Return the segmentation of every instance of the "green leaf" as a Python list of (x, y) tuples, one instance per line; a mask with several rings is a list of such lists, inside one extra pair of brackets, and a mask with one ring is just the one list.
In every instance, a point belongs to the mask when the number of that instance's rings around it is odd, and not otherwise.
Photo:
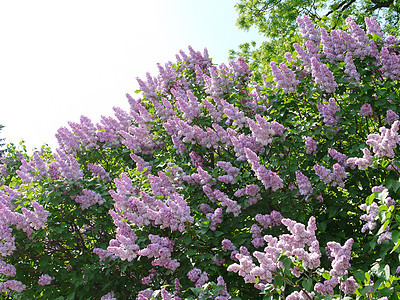
[(312, 285), (312, 278), (308, 278), (308, 279), (302, 281), (302, 285), (307, 291), (311, 291)]

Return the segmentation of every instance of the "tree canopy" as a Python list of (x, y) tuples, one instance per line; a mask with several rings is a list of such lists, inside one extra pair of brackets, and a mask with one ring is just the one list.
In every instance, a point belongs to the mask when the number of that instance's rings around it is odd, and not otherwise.
[(260, 72), (258, 73), (267, 72), (266, 67), (271, 60), (278, 61), (283, 58), (285, 52), (292, 51), (291, 47), (294, 42), (299, 41), (300, 37), (297, 31), (296, 19), (305, 14), (312, 20), (318, 24), (332, 30), (336, 29), (344, 25), (346, 18), (350, 17), (355, 20), (357, 24), (364, 24), (364, 18), (372, 16), (381, 23), (384, 30), (388, 34), (396, 36), (399, 34), (400, 4), (393, 0), (336, 0), (332, 1), (318, 0), (285, 0), (281, 1), (273, 0), (239, 0), (235, 6), (238, 13), (237, 25), (240, 29), (247, 30), (251, 28), (256, 28), (261, 35), (265, 36), (266, 41), (257, 48), (254, 43), (247, 43), (240, 45), (238, 50), (231, 52), (231, 58), (239, 56), (245, 57), (251, 68)]

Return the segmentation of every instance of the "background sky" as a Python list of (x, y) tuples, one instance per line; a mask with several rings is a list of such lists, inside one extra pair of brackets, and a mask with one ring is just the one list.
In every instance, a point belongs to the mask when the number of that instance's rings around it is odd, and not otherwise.
[(68, 126), (67, 121), (79, 122), (80, 115), (89, 116), (96, 125), (102, 115), (108, 116), (113, 115), (112, 106), (119, 106), (128, 109), (125, 93), (129, 93), (135, 98), (134, 91), (138, 88), (136, 77), (145, 78), (146, 71), (154, 75), (158, 75), (156, 63), (165, 63), (170, 60), (176, 62), (175, 55), (181, 49), (188, 53), (187, 48), (189, 44), (197, 51), (207, 48), (214, 63), (228, 62), (229, 49), (237, 49), (239, 44), (254, 40), (260, 43), (262, 39), (255, 31), (245, 32), (238, 29), (235, 24), (237, 15), (234, 8), (235, 0), (161, 0), (131, 1), (73, 0), (66, 1), (56, 0), (14, 0), (0, 2), (0, 124), (5, 126), (0, 133), (0, 138), (6, 138), (6, 142), (18, 143), (24, 139), (29, 149), (47, 143), (54, 149), (58, 146), (55, 137), (56, 130), (63, 126)]

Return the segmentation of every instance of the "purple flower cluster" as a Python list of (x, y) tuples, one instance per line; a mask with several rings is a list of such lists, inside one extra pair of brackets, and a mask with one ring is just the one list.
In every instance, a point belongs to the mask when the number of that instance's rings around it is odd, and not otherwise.
[(281, 222), (283, 218), (283, 217), (280, 212), (274, 210), (269, 214), (261, 215), (263, 214), (258, 214), (255, 216), (255, 220), (266, 229), (273, 226), (279, 226), (282, 224)]
[(109, 246), (107, 247), (107, 251), (113, 253), (118, 257), (123, 260), (131, 261), (137, 257), (137, 253), (140, 248), (136, 243), (137, 237), (134, 231), (125, 220), (121, 215), (111, 210), (110, 213), (114, 221), (116, 228), (116, 238), (109, 241)]
[(387, 110), (386, 115), (385, 122), (390, 125), (391, 125), (397, 120), (399, 120), (399, 115), (398, 117), (397, 113), (392, 110), (388, 109), (390, 110)]
[(276, 83), (276, 88), (278, 89), (282, 88), (285, 93), (296, 93), (297, 91), (297, 86), (300, 82), (300, 81), (296, 79), (296, 76), (294, 72), (288, 68), (285, 64), (281, 63), (280, 65), (280, 69), (276, 66), (275, 62), (271, 62), (270, 65), (272, 72), (273, 77), (274, 75), (274, 80)]
[(269, 235), (263, 236), (268, 245), (263, 252), (254, 251), (253, 255), (258, 261), (260, 265), (258, 266), (253, 262), (253, 258), (248, 254), (242, 253), (237, 253), (236, 256), (239, 262), (229, 266), (227, 271), (232, 271), (237, 273), (244, 278), (246, 283), (253, 283), (260, 282), (255, 286), (261, 290), (267, 285), (264, 283), (271, 283), (278, 268), (283, 268), (283, 265), (278, 261), (278, 257), (283, 253), (287, 256), (293, 259), (297, 259), (302, 262), (303, 268), (315, 269), (319, 266), (321, 254), (319, 248), (319, 244), (315, 236), (316, 225), (314, 217), (310, 217), (307, 228), (302, 224), (298, 223), (289, 219), (282, 219), (282, 223), (287, 227), (291, 234), (281, 234), (278, 239)]
[(381, 37), (383, 37), (383, 33), (381, 28), (377, 21), (376, 21), (374, 17), (365, 17), (365, 22), (367, 30), (367, 33), (373, 35), (377, 35)]
[(200, 112), (201, 105), (196, 97), (191, 90), (187, 90), (186, 94), (184, 93), (182, 98), (182, 93), (179, 95), (176, 90), (172, 89), (171, 90), (171, 91), (174, 95), (176, 98), (176, 103), (175, 101), (176, 106), (181, 113), (182, 111), (182, 117), (187, 120), (188, 123), (192, 123), (193, 119), (201, 115), (201, 110)]
[(93, 175), (94, 176), (98, 176), (103, 180), (107, 182), (110, 182), (111, 180), (109, 173), (100, 165), (96, 165), (91, 163), (88, 163), (87, 166)]
[(167, 237), (161, 237), (157, 235), (149, 234), (149, 238), (151, 242), (147, 247), (137, 252), (138, 255), (143, 256), (150, 258), (156, 258), (152, 262), (152, 266), (162, 266), (168, 269), (175, 270), (181, 265), (176, 259), (171, 259), (171, 253), (173, 250), (174, 242)]
[(9, 281), (4, 281), (0, 282), (0, 293), (5, 293), (5, 294), (9, 292), (9, 290), (15, 291), (19, 293), (20, 293), (26, 289), (26, 284), (25, 286), (22, 282), (15, 280), (7, 280)]
[(222, 208), (218, 207), (220, 208), (215, 209), (215, 211), (211, 213), (207, 213), (206, 216), (206, 218), (210, 220), (209, 226), (211, 231), (215, 231), (218, 225), (222, 223), (223, 219), (222, 218), (223, 212)]
[(333, 98), (330, 98), (328, 102), (329, 103), (317, 103), (317, 107), (324, 120), (324, 123), (328, 126), (332, 127), (338, 125), (339, 123), (340, 115), (339, 117), (336, 113), (340, 111), (340, 109)]
[(259, 159), (257, 155), (251, 150), (248, 148), (244, 148), (248, 162), (251, 164), (253, 170), (257, 177), (263, 184), (266, 189), (272, 188), (270, 190), (275, 191), (279, 189), (283, 188), (283, 182), (282, 180), (276, 173), (266, 169), (264, 166), (259, 163)]
[(246, 187), (242, 188), (237, 190), (234, 194), (235, 197), (250, 196), (247, 200), (249, 205), (251, 205), (255, 204), (261, 199), (260, 188), (258, 185), (246, 185)]
[(16, 268), (12, 265), (8, 264), (5, 262), (1, 260), (0, 261), (0, 273), (6, 276), (13, 277), (17, 276), (16, 275)]
[(356, 165), (358, 166), (359, 170), (363, 170), (369, 167), (370, 166), (373, 159), (373, 158), (370, 152), (367, 148), (364, 148), (363, 151), (364, 154), (362, 158), (358, 158), (356, 157), (347, 159), (347, 163), (349, 164)]
[(98, 148), (97, 141), (96, 132), (96, 128), (89, 118), (81, 115), (80, 119), (80, 123), (68, 122), (69, 125), (73, 131), (80, 143), (82, 148), (88, 148), (86, 149), (94, 148)]
[[(217, 144), (220, 140), (217, 134), (214, 130), (209, 127), (205, 130), (196, 125), (191, 126), (186, 122), (182, 120), (175, 116), (174, 118), (170, 119), (165, 123), (163, 125), (168, 134), (175, 137), (180, 140), (182, 138), (183, 143), (190, 143), (195, 144), (196, 142), (200, 145), (207, 148), (213, 148), (217, 149), (219, 145)], [(177, 144), (178, 149), (183, 152), (182, 145)]]
[(105, 202), (101, 195), (91, 190), (85, 189), (82, 190), (83, 195), (80, 195), (75, 198), (75, 201), (79, 204), (80, 204), (81, 209), (84, 210), (96, 204), (101, 205)]
[(34, 207), (34, 212), (28, 210), (24, 207), (21, 208), (21, 210), (26, 219), (27, 222), (31, 224), (29, 225), (36, 230), (37, 230), (44, 227), (48, 216), (50, 211), (44, 210), (43, 206), (34, 200), (32, 202), (33, 209)]
[(333, 186), (338, 186), (342, 188), (344, 188), (344, 181), (347, 177), (347, 174), (344, 168), (344, 167), (337, 163), (333, 165), (333, 172), (332, 172), (324, 167), (317, 164), (315, 165), (314, 166), (315, 173), (327, 184), (331, 184)]
[(308, 177), (304, 175), (301, 171), (297, 170), (296, 173), (296, 179), (299, 189), (299, 193), (306, 196), (312, 194), (313, 190), (311, 183), (308, 178)]
[(236, 246), (234, 246), (234, 245), (230, 240), (226, 239), (225, 238), (222, 242), (222, 250), (225, 251), (232, 251), (236, 250)]
[(231, 212), (236, 218), (241, 212), (241, 206), (237, 204), (237, 202), (228, 198), (229, 197), (222, 192), (217, 189), (213, 191), (215, 192), (214, 193), (215, 197), (220, 203), (222, 207), (226, 207), (226, 213), (230, 213)]
[(353, 60), (352, 54), (349, 50), (346, 54), (344, 62), (346, 63), (345, 69), (344, 72), (350, 79), (354, 79), (356, 83), (360, 81), (360, 75), (357, 70)]
[(311, 137), (306, 137), (305, 140), (306, 153), (308, 154), (312, 154), (312, 153), (316, 154), (317, 152), (317, 142)]
[(338, 242), (328, 242), (327, 247), (329, 250), (330, 255), (333, 259), (332, 264), (332, 268), (330, 271), (330, 276), (338, 278), (348, 274), (348, 270), (351, 266), (349, 262), (351, 258), (351, 250), (354, 240), (351, 238), (349, 238), (342, 247)]
[(321, 44), (323, 48), (323, 53), (330, 62), (344, 61), (344, 54), (346, 50), (346, 45), (344, 45), (344, 41), (337, 31), (333, 30), (331, 32), (331, 36), (328, 34), (325, 28), (321, 28)]
[(218, 161), (217, 163), (217, 167), (218, 166), (226, 172), (227, 172), (227, 175), (222, 175), (218, 177), (218, 180), (227, 184), (234, 184), (235, 182), (235, 178), (237, 177), (240, 170), (240, 169), (233, 166), (232, 165), (230, 162)]
[(372, 147), (374, 152), (377, 157), (388, 157), (393, 158), (395, 155), (393, 149), (395, 149), (400, 141), (400, 137), (398, 133), (400, 121), (396, 120), (392, 125), (390, 129), (384, 128), (386, 127), (381, 127), (379, 130), (381, 134), (369, 134), (367, 138), (366, 144)]
[(308, 40), (314, 43), (314, 45), (319, 45), (320, 43), (320, 39), (319, 32), (315, 27), (314, 23), (311, 21), (307, 15), (303, 15), (303, 17), (298, 17), (296, 20), (299, 27), (300, 32), (302, 36), (305, 40)]
[(208, 280), (208, 276), (206, 272), (204, 270), (203, 273), (200, 269), (196, 268), (194, 268), (187, 273), (187, 277), (193, 282), (197, 282), (195, 284), (196, 287), (202, 287)]
[(315, 82), (321, 89), (327, 93), (334, 93), (336, 89), (337, 85), (333, 74), (324, 63), (320, 62), (316, 57), (312, 57), (311, 60), (311, 67), (312, 75), (314, 78)]
[(100, 300), (116, 300), (115, 295), (116, 294), (112, 291), (102, 296)]
[(38, 281), (38, 284), (42, 286), (46, 285), (50, 285), (52, 281), (53, 279), (54, 281), (54, 277), (49, 276), (51, 275), (45, 274), (41, 276)]
[(365, 103), (361, 108), (359, 114), (361, 116), (369, 117), (369, 118), (373, 116), (373, 111), (371, 105), (369, 103)]
[(384, 72), (384, 76), (391, 79), (392, 80), (398, 80), (400, 77), (400, 56), (395, 53), (391, 53), (387, 47), (383, 47), (381, 51), (381, 55), (380, 58), (382, 62), (383, 66), (382, 67), (382, 71)]
[(255, 116), (257, 123), (253, 119), (248, 119), (248, 124), (256, 141), (265, 146), (269, 145), (272, 141), (273, 136), (282, 136), (285, 129), (285, 127), (277, 122), (273, 121), (269, 122), (263, 117), (257, 114)]
[(336, 160), (341, 166), (346, 167), (347, 167), (347, 159), (348, 159), (346, 155), (332, 148), (330, 148), (329, 147), (328, 152), (334, 160)]

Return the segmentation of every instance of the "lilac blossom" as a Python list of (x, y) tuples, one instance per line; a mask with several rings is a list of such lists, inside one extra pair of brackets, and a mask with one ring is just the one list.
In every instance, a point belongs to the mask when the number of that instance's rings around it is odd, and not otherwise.
[(315, 44), (313, 45), (319, 45), (320, 43), (320, 37), (319, 32), (315, 27), (314, 23), (311, 21), (307, 15), (303, 15), (303, 17), (298, 17), (296, 20), (298, 24), (300, 32), (302, 36), (305, 40), (309, 40)]
[(272, 226), (279, 226), (282, 224), (281, 222), (283, 218), (283, 217), (280, 212), (274, 210), (269, 214), (264, 214), (266, 215), (258, 214), (254, 217), (256, 221), (265, 228), (268, 228)]
[(361, 108), (359, 114), (360, 116), (371, 117), (372, 117), (374, 113), (373, 112), (371, 105), (369, 103), (365, 103)]
[(317, 142), (311, 137), (306, 137), (305, 140), (306, 153), (308, 154), (312, 154), (312, 153), (316, 154), (317, 152)]
[(272, 72), (273, 77), (274, 75), (274, 80), (276, 83), (276, 88), (280, 89), (281, 87), (285, 93), (294, 93), (298, 92), (296, 87), (300, 82), (300, 81), (296, 79), (296, 76), (294, 72), (288, 68), (285, 64), (281, 63), (280, 66), (280, 70), (275, 64), (275, 62), (271, 62), (270, 65)]
[[(205, 107), (208, 111), (210, 115), (212, 120), (215, 122), (219, 122), (222, 120), (223, 112), (219, 110), (223, 107), (220, 107), (214, 106), (207, 98), (203, 100), (203, 103)], [(215, 102), (217, 102), (216, 100)]]
[(181, 265), (176, 259), (171, 259), (171, 254), (174, 246), (174, 242), (167, 237), (161, 237), (157, 235), (149, 234), (149, 238), (151, 242), (147, 247), (143, 249), (138, 251), (137, 254), (141, 256), (145, 256), (149, 258), (155, 258), (152, 262), (152, 266), (162, 266), (168, 269), (175, 270)]
[(228, 119), (233, 121), (232, 126), (236, 126), (240, 128), (247, 126), (247, 117), (245, 117), (244, 113), (241, 111), (235, 106), (229, 103), (225, 100), (221, 100), (221, 103), (223, 107), (223, 112), (227, 115)]
[(82, 116), (80, 118), (80, 123), (68, 122), (68, 123), (78, 139), (82, 147), (87, 149), (94, 148), (98, 148), (97, 141), (96, 132), (96, 128), (92, 122), (88, 117)]
[(220, 208), (214, 209), (216, 210), (212, 213), (208, 213), (206, 214), (206, 218), (210, 220), (209, 226), (211, 231), (215, 231), (218, 225), (222, 223), (223, 219), (222, 220), (222, 215), (223, 213), (222, 208), (218, 207)]
[(50, 285), (52, 281), (53, 279), (54, 281), (54, 277), (49, 276), (51, 275), (45, 274), (41, 276), (38, 281), (38, 284), (42, 286), (46, 285)]
[(226, 207), (226, 213), (228, 213), (232, 212), (235, 217), (239, 216), (239, 215), (241, 212), (241, 206), (237, 204), (237, 202), (228, 198), (229, 197), (222, 192), (216, 189), (215, 191), (214, 189), (214, 194), (216, 198), (221, 204), (224, 207)]
[(117, 257), (112, 253), (106, 250), (99, 248), (94, 248), (93, 251), (93, 253), (97, 254), (99, 257), (100, 261), (104, 261), (108, 258), (110, 258), (111, 261), (115, 260)]
[(230, 162), (219, 161), (217, 162), (217, 166), (218, 166), (226, 172), (227, 172), (227, 175), (222, 175), (218, 177), (218, 180), (225, 183), (230, 184), (236, 183), (235, 182), (235, 178), (237, 177), (240, 170), (240, 169), (233, 166), (232, 165)]
[(329, 280), (325, 280), (324, 283), (320, 283), (320, 282), (315, 284), (314, 289), (317, 292), (323, 295), (328, 295), (326, 294), (333, 295), (334, 293), (334, 289), (339, 283), (338, 279), (335, 277), (333, 277)]
[(308, 195), (312, 194), (313, 190), (311, 183), (308, 178), (308, 177), (304, 175), (301, 171), (297, 170), (296, 173), (296, 179), (299, 189), (300, 194), (303, 195)]
[(378, 219), (379, 207), (375, 202), (372, 202), (372, 204), (368, 206), (365, 203), (360, 205), (360, 209), (366, 211), (366, 214), (362, 215), (360, 219), (368, 223), (364, 224), (361, 230), (363, 232), (368, 231), (366, 230), (372, 231), (376, 226), (376, 220)]
[(346, 167), (347, 165), (347, 159), (348, 159), (346, 155), (332, 148), (330, 148), (329, 147), (328, 152), (334, 160), (336, 160), (341, 166)]
[(365, 22), (367, 30), (367, 33), (373, 35), (377, 35), (381, 37), (381, 38), (383, 37), (383, 33), (381, 28), (380, 26), (374, 17), (365, 17)]
[(327, 247), (330, 251), (330, 255), (333, 257), (332, 266), (330, 273), (331, 276), (340, 277), (348, 274), (348, 270), (351, 266), (349, 262), (351, 257), (351, 250), (353, 243), (353, 238), (349, 238), (342, 247), (338, 242), (328, 242)]
[(398, 80), (400, 77), (400, 56), (394, 53), (390, 53), (388, 48), (386, 47), (382, 47), (380, 59), (381, 59), (383, 65), (382, 68), (383, 73), (384, 71), (384, 76), (391, 79), (392, 80)]
[(203, 78), (205, 83), (205, 92), (213, 97), (218, 97), (218, 98), (224, 95), (227, 91), (227, 82), (226, 78), (217, 75), (217, 69), (213, 66), (209, 68), (210, 76), (203, 74)]
[(187, 277), (193, 282), (195, 282), (200, 276), (202, 272), (201, 270), (197, 268), (195, 268), (191, 269), (187, 274)]
[[(287, 227), (291, 234), (283, 234), (278, 239), (269, 235), (263, 236), (268, 245), (263, 252), (255, 251), (252, 255), (260, 262), (258, 267), (254, 262), (250, 254), (242, 253), (237, 253), (236, 256), (239, 262), (233, 264), (228, 267), (228, 271), (232, 271), (237, 273), (244, 278), (246, 283), (255, 283), (259, 280), (259, 283), (256, 287), (260, 289), (264, 288), (265, 284), (260, 282), (271, 283), (278, 268), (283, 267), (278, 263), (278, 258), (284, 250), (284, 255), (299, 259), (305, 268), (315, 269), (319, 266), (321, 254), (319, 248), (319, 244), (315, 236), (316, 225), (314, 217), (310, 217), (307, 228), (302, 224), (298, 223), (289, 219), (282, 219), (282, 223)], [(308, 251), (305, 249), (308, 245)]]
[(335, 47), (331, 36), (327, 33), (326, 29), (322, 27), (320, 30), (321, 32), (321, 44), (323, 48), (323, 53), (329, 61), (334, 62), (338, 60), (335, 53)]
[(8, 289), (15, 291), (19, 293), (20, 293), (26, 289), (26, 284), (25, 286), (22, 282), (15, 280), (9, 280), (7, 281), (2, 281), (0, 284), (0, 291), (3, 292), (7, 292)]
[(234, 246), (234, 244), (228, 239), (224, 239), (222, 242), (222, 250), (225, 251), (231, 251), (236, 250), (236, 246)]
[(340, 117), (336, 113), (340, 111), (340, 109), (333, 98), (330, 98), (328, 102), (329, 103), (317, 103), (317, 106), (318, 110), (322, 116), (326, 125), (331, 127), (335, 126), (339, 124)]
[(314, 166), (315, 173), (327, 184), (331, 184), (333, 186), (338, 186), (342, 188), (344, 188), (344, 181), (347, 177), (347, 174), (344, 168), (344, 167), (337, 163), (333, 165), (333, 172), (326, 168), (317, 164), (315, 165)]
[(346, 63), (345, 69), (344, 72), (350, 79), (354, 79), (356, 83), (360, 81), (360, 75), (357, 70), (353, 60), (352, 54), (349, 50), (346, 54), (344, 62)]
[(266, 169), (265, 166), (264, 166), (259, 163), (259, 159), (257, 155), (251, 150), (248, 148), (244, 148), (248, 162), (251, 164), (253, 170), (257, 177), (263, 184), (266, 189), (272, 188), (270, 190), (275, 191), (279, 189), (283, 188), (283, 182), (281, 178), (276, 173)]
[(116, 300), (115, 295), (116, 294), (112, 291), (102, 296), (100, 300)]
[(347, 162), (348, 164), (357, 165), (359, 170), (363, 170), (369, 167), (370, 166), (373, 159), (373, 158), (370, 152), (367, 148), (364, 148), (363, 151), (364, 154), (362, 158), (359, 158), (355, 157), (347, 159)]
[[(354, 42), (349, 44), (348, 46), (348, 50), (352, 51), (354, 55), (354, 56), (359, 57), (363, 60), (370, 52), (369, 39), (366, 35), (364, 30), (359, 27), (352, 18), (348, 18), (347, 17), (346, 22), (350, 27), (349, 29), (351, 37), (353, 38)], [(347, 40), (346, 43), (347, 45)]]
[(111, 210), (110, 214), (112, 217), (117, 228), (116, 231), (116, 238), (109, 241), (109, 246), (107, 247), (107, 251), (111, 252), (123, 260), (131, 261), (137, 257), (137, 253), (140, 248), (136, 243), (137, 237), (131, 227), (124, 220), (119, 214)]
[(189, 155), (192, 161), (193, 166), (196, 168), (200, 166), (201, 167), (203, 167), (203, 158), (195, 152), (193, 151), (189, 153)]
[(388, 157), (393, 158), (395, 154), (393, 150), (396, 148), (400, 138), (398, 133), (400, 121), (396, 120), (392, 125), (390, 129), (384, 128), (386, 127), (381, 127), (379, 130), (381, 134), (369, 134), (367, 138), (366, 144), (370, 145), (373, 149), (374, 152), (377, 157)]
[(7, 264), (7, 263), (0, 259), (0, 273), (6, 276), (13, 277), (17, 276), (16, 275), (16, 269), (13, 265)]
[(78, 162), (75, 157), (70, 154), (66, 154), (66, 153), (58, 149), (57, 150), (57, 154), (55, 155), (57, 166), (60, 172), (61, 176), (67, 179), (77, 180), (82, 178), (83, 176), (83, 172), (80, 168), (80, 166)]
[(299, 291), (294, 291), (286, 297), (286, 300), (307, 300), (312, 299), (315, 297), (315, 293), (313, 292), (302, 291), (298, 292)]
[(42, 205), (37, 202), (34, 199), (32, 202), (33, 209), (34, 207), (34, 212), (28, 210), (24, 207), (21, 208), (21, 210), (26, 219), (29, 224), (30, 222), (30, 226), (36, 230), (41, 229), (39, 228), (44, 228), (46, 221), (47, 223), (47, 218), (49, 214), (49, 211), (45, 210)]
[(55, 135), (56, 137), (61, 150), (65, 151), (65, 153), (76, 153), (80, 148), (79, 140), (78, 139), (73, 132), (71, 132), (68, 128), (64, 127), (60, 127)]
[(390, 110), (387, 110), (386, 114), (386, 118), (384, 119), (387, 124), (391, 125), (397, 120), (399, 120), (399, 117), (397, 113), (392, 110), (388, 109)]
[(75, 201), (79, 204), (80, 204), (81, 209), (84, 210), (96, 204), (101, 205), (105, 202), (101, 195), (93, 191), (87, 189), (83, 189), (82, 191), (83, 195), (80, 195), (75, 198)]
[(332, 172), (324, 167), (317, 164), (313, 167), (315, 171), (315, 172), (326, 184), (330, 184), (332, 182), (333, 176)]
[(387, 226), (383, 232), (379, 235), (377, 242), (379, 244), (383, 243), (381, 242), (392, 240), (392, 232), (389, 231), (389, 226)]
[(247, 121), (250, 128), (254, 137), (255, 137), (256, 141), (265, 146), (269, 145), (272, 141), (272, 136), (282, 136), (285, 127), (277, 122), (273, 121), (269, 122), (263, 117), (257, 114), (255, 116), (257, 123), (253, 120), (249, 118)]
[(304, 69), (307, 73), (310, 73), (311, 71), (311, 60), (309, 56), (305, 50), (297, 43), (294, 43), (293, 46), (297, 53), (299, 58), (303, 63)]
[(94, 176), (98, 176), (103, 180), (107, 182), (110, 182), (111, 180), (109, 173), (100, 165), (96, 165), (91, 163), (88, 163), (87, 166), (88, 168)]
[(336, 89), (337, 85), (333, 74), (324, 63), (321, 63), (316, 57), (312, 57), (311, 60), (311, 67), (312, 75), (315, 81), (320, 88), (327, 93), (334, 93)]

